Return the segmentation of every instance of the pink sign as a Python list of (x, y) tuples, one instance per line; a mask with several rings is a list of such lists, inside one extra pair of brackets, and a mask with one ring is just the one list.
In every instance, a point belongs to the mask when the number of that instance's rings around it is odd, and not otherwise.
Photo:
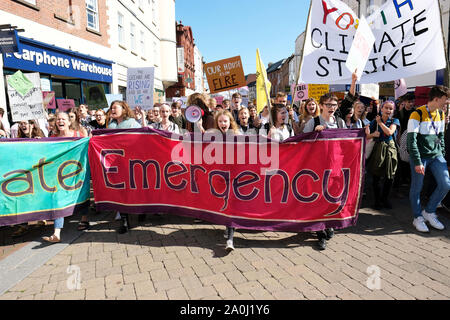
[(57, 104), (59, 111), (66, 111), (73, 107), (75, 107), (75, 101), (72, 99), (57, 99)]
[(308, 98), (308, 85), (304, 84), (297, 84), (295, 88), (294, 98), (294, 102), (305, 100)]
[(216, 101), (218, 105), (222, 105), (224, 98), (223, 96), (217, 96), (213, 98), (216, 100)]
[(55, 92), (51, 91), (43, 91), (43, 100), (44, 108), (49, 109), (56, 109), (56, 105)]

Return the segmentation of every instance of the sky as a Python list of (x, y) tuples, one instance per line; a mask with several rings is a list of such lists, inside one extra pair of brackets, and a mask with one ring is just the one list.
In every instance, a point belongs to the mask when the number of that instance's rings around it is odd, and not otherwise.
[(262, 60), (267, 68), (269, 62), (274, 63), (282, 59), (287, 58), (295, 52), (295, 39), (306, 29), (306, 22), (309, 9), (310, 0), (175, 0), (176, 20), (186, 26), (191, 26), (195, 43), (203, 56), (206, 63), (241, 55), (245, 75), (256, 72), (256, 49), (259, 48)]

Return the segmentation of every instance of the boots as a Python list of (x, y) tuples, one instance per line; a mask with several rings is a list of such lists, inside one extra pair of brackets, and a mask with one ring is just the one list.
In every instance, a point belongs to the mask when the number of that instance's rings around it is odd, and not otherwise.
[(121, 224), (117, 231), (119, 234), (123, 234), (127, 232), (128, 232), (129, 226), (128, 214), (121, 213)]

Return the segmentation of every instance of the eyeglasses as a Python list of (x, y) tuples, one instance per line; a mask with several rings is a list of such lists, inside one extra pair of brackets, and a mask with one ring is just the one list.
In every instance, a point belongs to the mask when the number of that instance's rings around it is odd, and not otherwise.
[(327, 108), (338, 107), (338, 104), (329, 103), (325, 103), (324, 106), (329, 107)]

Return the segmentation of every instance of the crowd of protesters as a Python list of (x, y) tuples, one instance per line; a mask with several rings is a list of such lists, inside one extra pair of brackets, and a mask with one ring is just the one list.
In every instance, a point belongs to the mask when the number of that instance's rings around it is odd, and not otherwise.
[[(119, 129), (148, 127), (177, 134), (198, 130), (202, 132), (215, 129), (224, 134), (243, 135), (264, 134), (269, 138), (280, 142), (299, 134), (325, 130), (344, 129), (364, 129), (366, 136), (366, 174), (371, 184), (374, 209), (392, 209), (392, 188), (410, 185), (409, 198), (413, 215), (413, 224), (419, 232), (429, 232), (427, 223), (439, 231), (445, 228), (435, 215), (438, 206), (450, 209), (450, 196), (446, 197), (450, 184), (447, 162), (449, 158), (450, 134), (448, 129), (450, 95), (448, 87), (440, 86), (431, 87), (427, 105), (414, 107), (414, 97), (409, 93), (395, 101), (384, 101), (361, 99), (356, 91), (356, 74), (353, 74), (351, 87), (348, 94), (341, 100), (331, 93), (324, 94), (318, 101), (312, 98), (302, 101), (300, 105), (288, 105), (287, 94), (279, 93), (260, 113), (251, 101), (246, 107), (242, 103), (242, 96), (238, 93), (218, 104), (214, 98), (206, 94), (195, 93), (188, 98), (185, 106), (181, 99), (172, 103), (155, 104), (150, 111), (138, 107), (133, 111), (125, 101), (114, 101), (107, 110), (91, 108), (83, 104), (64, 112), (49, 113), (46, 120), (21, 121), (10, 127), (7, 121), (0, 121), (0, 138), (20, 138), (37, 139), (47, 137), (89, 137), (96, 129)], [(196, 105), (202, 109), (202, 117), (197, 123), (190, 123), (185, 116), (186, 106)], [(333, 228), (317, 232), (318, 248), (322, 250), (326, 248), (326, 243), (334, 234)], [(54, 234), (43, 239), (50, 242), (60, 242), (60, 234), (65, 218), (58, 218), (54, 224)], [(116, 219), (122, 221), (118, 233), (126, 233), (130, 227), (127, 213), (117, 213)], [(234, 250), (233, 240), (234, 228), (227, 227), (225, 236), (227, 240), (226, 250)], [(88, 213), (84, 213), (78, 227), (79, 231), (89, 229)], [(27, 232), (27, 226), (23, 224), (18, 226), (14, 236), (20, 236)], [(422, 206), (424, 184), (431, 187), (425, 197), (428, 202)], [(0, 120), (5, 117), (5, 110), (0, 107)]]

